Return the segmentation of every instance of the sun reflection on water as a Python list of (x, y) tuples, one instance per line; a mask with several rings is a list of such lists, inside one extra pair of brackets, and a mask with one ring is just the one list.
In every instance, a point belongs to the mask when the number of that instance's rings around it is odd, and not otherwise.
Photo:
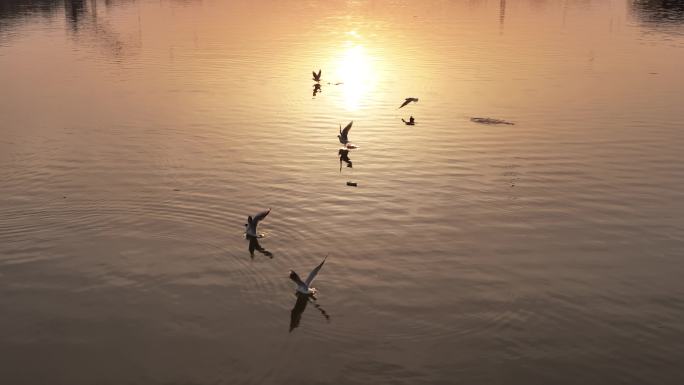
[[(355, 111), (359, 109), (362, 102), (375, 87), (376, 80), (374, 73), (373, 59), (362, 44), (351, 41), (347, 41), (343, 52), (340, 59), (336, 61), (338, 64), (335, 72), (336, 76), (343, 85), (343, 96), (344, 108), (348, 110)], [(350, 31), (349, 35), (356, 37), (360, 36), (354, 31)]]

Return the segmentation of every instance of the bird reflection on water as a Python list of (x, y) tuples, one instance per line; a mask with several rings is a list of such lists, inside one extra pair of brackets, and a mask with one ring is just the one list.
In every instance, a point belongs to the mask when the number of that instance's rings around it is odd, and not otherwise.
[(402, 118), (401, 120), (407, 125), (415, 125), (415, 120), (413, 116), (410, 116), (409, 120), (407, 122), (406, 120)]
[(291, 332), (299, 326), (303, 312), (304, 312), (309, 302), (313, 303), (314, 306), (329, 323), (330, 319), (330, 316), (319, 304), (315, 302), (317, 300), (313, 294), (305, 294), (298, 292), (296, 294), (297, 298), (296, 302), (294, 306), (291, 311), (291, 317), (290, 321), (289, 332)]
[(258, 237), (253, 236), (249, 235), (246, 235), (246, 237), (249, 241), (249, 246), (248, 246), (251, 258), (253, 259), (254, 257), (254, 252), (255, 250), (266, 256), (267, 256), (272, 259), (273, 258), (273, 254), (269, 251), (264, 248), (259, 244), (259, 240)]
[(338, 153), (340, 161), (340, 173), (342, 169), (342, 162), (346, 163), (346, 167), (351, 168), (352, 168), (352, 162), (348, 155), (350, 150), (348, 149), (342, 148), (344, 149), (339, 149)]

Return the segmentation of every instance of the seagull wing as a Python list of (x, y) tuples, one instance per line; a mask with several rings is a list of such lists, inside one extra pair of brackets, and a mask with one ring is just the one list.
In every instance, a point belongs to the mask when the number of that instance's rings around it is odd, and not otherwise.
[(314, 80), (316, 80), (317, 76), (316, 72), (314, 71), (312, 71), (312, 75)]
[(253, 222), (256, 224), (266, 217), (270, 212), (272, 210), (269, 208), (268, 210), (261, 212), (255, 215), (253, 219)]
[(353, 121), (351, 121), (341, 132), (343, 137), (347, 137), (348, 133), (352, 127)]
[(319, 70), (316, 77), (319, 78), (320, 78), (321, 74), (321, 69), (319, 69)]
[(412, 99), (409, 98), (405, 99), (404, 104), (403, 102), (399, 108), (401, 108), (407, 105), (407, 104), (411, 102), (411, 100)]
[(301, 279), (296, 272), (295, 272), (291, 270), (290, 273), (289, 278), (297, 284), (298, 286), (303, 287), (307, 287), (307, 286)]
[(311, 284), (312, 280), (313, 281), (325, 262), (327, 258), (327, 255), (322, 262), (315, 268), (313, 269), (307, 278), (305, 282), (305, 283), (307, 286)]

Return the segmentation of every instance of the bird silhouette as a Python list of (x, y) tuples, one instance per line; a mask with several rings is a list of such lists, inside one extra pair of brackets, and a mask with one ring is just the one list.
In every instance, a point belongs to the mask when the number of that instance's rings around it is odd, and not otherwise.
[(340, 142), (341, 143), (346, 145), (349, 141), (348, 138), (348, 134), (352, 126), (353, 122), (352, 120), (344, 129), (342, 129), (340, 124), (340, 129), (339, 133), (338, 138)]
[(412, 102), (418, 102), (419, 99), (417, 98), (409, 97), (408, 99), (407, 97), (403, 103), (399, 108), (401, 108)]

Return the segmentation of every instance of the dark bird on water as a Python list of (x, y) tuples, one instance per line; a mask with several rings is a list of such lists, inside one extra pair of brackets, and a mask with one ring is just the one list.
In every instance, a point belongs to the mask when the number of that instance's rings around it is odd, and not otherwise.
[(313, 80), (317, 82), (319, 82), (321, 77), (321, 70), (319, 69), (318, 73), (312, 71), (313, 76)]
[(405, 106), (411, 102), (418, 102), (419, 99), (417, 98), (410, 97), (405, 99), (404, 104), (403, 102), (399, 108), (401, 108)]

